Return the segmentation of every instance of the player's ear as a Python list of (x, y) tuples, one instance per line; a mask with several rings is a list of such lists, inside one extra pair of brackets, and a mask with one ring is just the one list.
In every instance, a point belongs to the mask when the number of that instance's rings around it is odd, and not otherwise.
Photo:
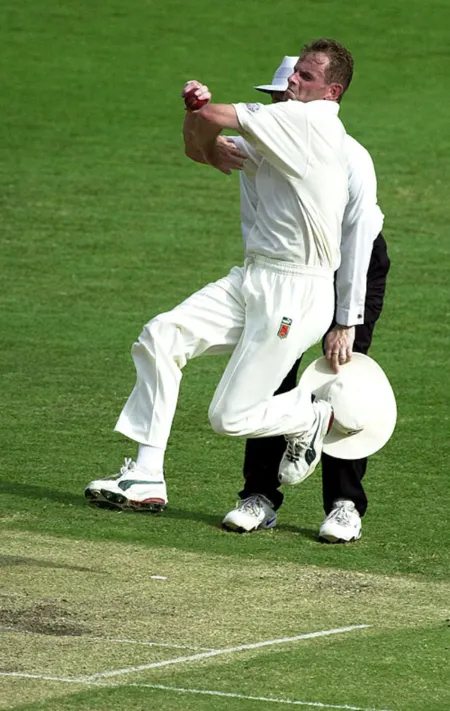
[(338, 101), (339, 99), (342, 95), (344, 91), (343, 85), (342, 85), (338, 83), (333, 83), (329, 85), (328, 90), (328, 96), (329, 100)]

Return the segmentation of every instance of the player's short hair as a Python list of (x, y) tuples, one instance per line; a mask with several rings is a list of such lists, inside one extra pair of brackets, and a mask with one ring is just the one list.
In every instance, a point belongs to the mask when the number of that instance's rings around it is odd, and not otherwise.
[(325, 54), (330, 61), (325, 73), (325, 79), (328, 84), (335, 83), (340, 83), (343, 87), (343, 91), (338, 100), (339, 102), (348, 88), (352, 80), (354, 65), (353, 55), (340, 43), (336, 40), (328, 38), (319, 38), (303, 46), (300, 56), (319, 53)]

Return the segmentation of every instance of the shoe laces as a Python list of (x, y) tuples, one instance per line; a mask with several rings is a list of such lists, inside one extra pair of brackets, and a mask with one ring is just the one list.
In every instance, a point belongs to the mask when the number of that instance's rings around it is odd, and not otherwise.
[(259, 496), (255, 495), (247, 498), (242, 501), (238, 506), (241, 511), (252, 516), (259, 516), (261, 512), (262, 508), (262, 501)]
[(119, 472), (104, 478), (112, 480), (118, 479), (134, 470), (136, 466), (135, 462), (130, 458), (125, 458), (124, 463), (121, 467)]
[(340, 524), (347, 525), (352, 525), (352, 514), (354, 513), (354, 509), (350, 507), (348, 503), (344, 502), (338, 502), (330, 513), (328, 518), (335, 521)]
[(295, 462), (299, 460), (302, 456), (304, 452), (308, 449), (309, 445), (309, 441), (300, 437), (290, 437), (284, 436), (287, 442), (287, 446), (285, 454), (287, 460), (291, 462)]

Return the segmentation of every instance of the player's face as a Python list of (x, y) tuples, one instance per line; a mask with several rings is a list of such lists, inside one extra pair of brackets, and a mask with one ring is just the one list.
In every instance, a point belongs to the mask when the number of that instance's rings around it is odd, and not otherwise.
[(337, 84), (327, 84), (325, 76), (329, 63), (329, 59), (324, 53), (314, 53), (300, 57), (295, 67), (294, 71), (288, 79), (288, 87), (284, 96), (285, 100), (295, 100), (304, 102), (308, 102), (322, 99), (335, 100), (341, 92), (335, 88), (341, 86)]

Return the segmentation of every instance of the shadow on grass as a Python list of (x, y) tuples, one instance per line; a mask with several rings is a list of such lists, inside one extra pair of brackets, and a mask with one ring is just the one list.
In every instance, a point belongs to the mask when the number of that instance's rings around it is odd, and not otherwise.
[(303, 537), (303, 538), (307, 538), (316, 542), (319, 542), (318, 537), (318, 533), (317, 529), (303, 528), (299, 526), (289, 524), (277, 523), (277, 528), (280, 532), (287, 533), (292, 533), (297, 534)]
[(214, 528), (220, 528), (221, 517), (216, 515), (207, 513), (200, 511), (192, 511), (180, 509), (176, 509), (168, 506), (162, 515), (166, 518), (170, 518), (180, 520), (189, 520), (203, 522)]
[(41, 567), (44, 568), (51, 568), (73, 570), (79, 572), (87, 572), (98, 573), (98, 570), (84, 567), (67, 564), (56, 563), (52, 561), (44, 560), (40, 560), (28, 557), (23, 557), (8, 555), (0, 555), (0, 567), (18, 566), (20, 565)]
[[(181, 520), (186, 520), (201, 521), (218, 530), (223, 530), (221, 525), (222, 519), (222, 515), (214, 515), (203, 512), (175, 509), (168, 507), (163, 514), (165, 518), (171, 518)], [(293, 533), (316, 542), (319, 542), (317, 529), (303, 528), (295, 525), (279, 523), (273, 531), (283, 533)], [(263, 536), (272, 534), (270, 530), (254, 532), (253, 530), (252, 535)], [(229, 530), (226, 534), (232, 538), (237, 535), (247, 536), (251, 533), (237, 533)]]
[(35, 485), (36, 484), (27, 484), (12, 482), (0, 482), (0, 491), (1, 493), (14, 495), (30, 499), (46, 499), (64, 504), (77, 505), (85, 505), (86, 500), (83, 494), (75, 494), (68, 492), (64, 492)]

